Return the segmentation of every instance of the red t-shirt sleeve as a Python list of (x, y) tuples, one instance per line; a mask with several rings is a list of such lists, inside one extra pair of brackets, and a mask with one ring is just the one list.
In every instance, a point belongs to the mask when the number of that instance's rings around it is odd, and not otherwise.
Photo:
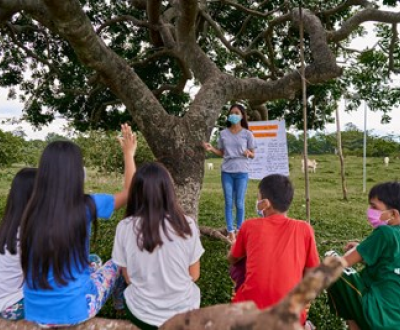
[(306, 245), (307, 255), (305, 266), (306, 268), (310, 268), (318, 266), (320, 263), (319, 255), (318, 252), (315, 240), (315, 237), (314, 232), (311, 226), (307, 224), (308, 233), (306, 241), (307, 247)]
[(247, 222), (244, 222), (242, 226), (238, 233), (235, 244), (232, 246), (231, 251), (231, 255), (235, 258), (241, 258), (245, 256), (246, 256), (246, 238), (247, 226)]

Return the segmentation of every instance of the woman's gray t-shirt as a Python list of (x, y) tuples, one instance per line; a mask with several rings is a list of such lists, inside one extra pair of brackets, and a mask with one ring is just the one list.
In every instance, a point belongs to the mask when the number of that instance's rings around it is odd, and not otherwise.
[(249, 159), (244, 156), (244, 152), (247, 148), (252, 150), (256, 148), (255, 141), (254, 137), (251, 131), (243, 128), (242, 130), (235, 134), (233, 134), (228, 128), (221, 131), (220, 136), (218, 140), (218, 149), (223, 151), (223, 162), (221, 168), (223, 172), (234, 173), (249, 173)]

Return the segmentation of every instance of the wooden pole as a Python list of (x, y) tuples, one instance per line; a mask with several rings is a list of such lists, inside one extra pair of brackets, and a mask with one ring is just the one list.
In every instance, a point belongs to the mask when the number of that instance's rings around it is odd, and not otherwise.
[(340, 107), (336, 106), (336, 117), (337, 137), (337, 144), (338, 156), (340, 160), (341, 171), (342, 191), (343, 195), (343, 199), (347, 201), (348, 200), (347, 195), (347, 188), (345, 174), (345, 166), (342, 148), (341, 134), (340, 119), (339, 112), (339, 108)]
[(307, 96), (305, 72), (304, 42), (304, 29), (303, 18), (302, 1), (300, 1), (299, 9), (300, 19), (300, 53), (301, 67), (300, 72), (302, 83), (302, 99), (303, 117), (304, 143), (303, 154), (305, 182), (305, 191), (306, 213), (306, 218), (309, 223), (310, 221), (310, 198), (309, 187), (308, 162), (308, 154), (307, 131)]

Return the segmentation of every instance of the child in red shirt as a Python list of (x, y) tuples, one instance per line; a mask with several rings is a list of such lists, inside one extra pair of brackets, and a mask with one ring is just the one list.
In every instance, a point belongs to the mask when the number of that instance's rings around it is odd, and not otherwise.
[[(244, 222), (238, 234), (237, 239), (228, 256), (228, 261), (233, 265), (246, 257), (245, 278), (243, 283), (237, 290), (232, 302), (254, 301), (258, 308), (263, 309), (271, 306), (277, 303), (291, 291), (302, 279), (307, 269), (315, 267), (320, 263), (313, 230), (307, 222), (288, 218), (286, 214), (293, 199), (294, 191), (292, 184), (286, 176), (275, 174), (263, 178), (259, 185), (257, 208), (258, 213), (262, 214), (262, 218), (250, 219)], [(301, 316), (301, 323), (305, 324), (307, 313), (303, 312)]]

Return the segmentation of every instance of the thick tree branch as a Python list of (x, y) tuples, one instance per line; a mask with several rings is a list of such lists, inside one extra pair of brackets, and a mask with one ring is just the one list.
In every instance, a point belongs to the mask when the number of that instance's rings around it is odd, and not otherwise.
[[(313, 63), (308, 66), (305, 71), (306, 78), (309, 83), (321, 83), (337, 77), (341, 74), (341, 69), (337, 66), (335, 57), (328, 45), (325, 32), (321, 22), (314, 14), (307, 10), (303, 10), (303, 19), (304, 27), (310, 38), (310, 48), (313, 59)], [(275, 81), (270, 81), (266, 82), (260, 79), (255, 78), (245, 79), (236, 79), (230, 87), (234, 90), (234, 98), (256, 100), (260, 103), (270, 100), (294, 98), (295, 94), (301, 87), (301, 81), (299, 71), (294, 71)], [(292, 14), (293, 23), (298, 27), (300, 22), (299, 11), (295, 9)]]
[[(44, 0), (48, 12), (58, 31), (71, 45), (82, 63), (97, 72), (103, 84), (109, 87), (112, 92), (124, 103), (131, 112), (140, 129), (144, 129), (144, 121), (148, 127), (154, 125), (154, 131), (156, 131), (157, 127), (166, 121), (165, 117), (168, 116), (163, 108), (148, 88), (129, 66), (125, 60), (115, 54), (112, 50), (108, 48), (95, 32), (88, 18), (83, 11), (80, 3), (76, 0), (56, 1), (58, 0)], [(35, 15), (36, 11), (30, 14)]]
[[(76, 326), (71, 327), (67, 327), (57, 328), (59, 330), (101, 330), (105, 329), (110, 330), (138, 330), (138, 328), (128, 321), (116, 320), (103, 319), (99, 318), (95, 318)], [(9, 330), (37, 330), (44, 329), (32, 323), (25, 321), (8, 321), (0, 319), (0, 329)]]
[(372, 47), (368, 47), (370, 48), (364, 50), (360, 50), (343, 46), (339, 41), (338, 43), (336, 43), (337, 46), (342, 49), (346, 52), (353, 53), (363, 54), (375, 48), (380, 43), (375, 43)]
[(357, 6), (357, 5), (368, 8), (373, 6), (369, 1), (365, 0), (346, 0), (340, 4), (336, 7), (321, 11), (322, 12), (316, 11), (316, 14), (321, 16), (324, 17), (328, 17), (336, 14), (352, 6)]
[[(149, 21), (150, 24), (154, 26), (158, 26), (160, 25), (161, 5), (161, 0), (148, 0), (147, 3), (147, 14)], [(163, 44), (163, 42), (159, 32), (151, 29), (150, 34), (150, 39), (154, 46), (157, 47), (161, 47)]]
[(27, 55), (41, 63), (49, 67), (50, 71), (54, 72), (52, 73), (60, 74), (58, 67), (56, 66), (47, 59), (42, 57), (38, 55), (34, 52), (32, 51), (21, 42), (18, 39), (16, 35), (17, 30), (15, 28), (11, 23), (7, 22), (5, 24), (9, 31), (9, 34), (14, 43), (26, 53)]
[(177, 25), (178, 47), (180, 53), (183, 54), (183, 58), (193, 72), (196, 78), (203, 84), (208, 78), (220, 75), (221, 73), (216, 65), (204, 52), (197, 44), (195, 38), (196, 37), (195, 30), (196, 17), (198, 8), (198, 4), (196, 0), (180, 0), (179, 2), (181, 11), (181, 15), (179, 17)]
[(258, 310), (254, 304), (249, 302), (238, 304), (212, 306), (177, 315), (169, 320), (160, 327), (160, 330), (173, 330), (177, 329), (186, 330), (212, 330), (216, 329), (221, 330), (232, 330), (236, 329), (249, 330), (271, 329), (278, 330), (298, 330), (303, 329), (299, 321), (299, 316), (301, 312), (307, 304), (314, 300), (317, 295), (335, 281), (341, 274), (345, 266), (345, 262), (343, 258), (330, 257), (325, 259), (321, 265), (306, 275), (302, 282), (280, 302), (276, 305), (268, 309), (262, 310)]
[(356, 27), (365, 22), (372, 21), (383, 23), (387, 23), (392, 24), (400, 23), (400, 12), (393, 12), (374, 9), (364, 9), (353, 16), (347, 20), (343, 23), (341, 28), (335, 31), (331, 31), (327, 32), (327, 38), (329, 42), (336, 42), (341, 41), (345, 39), (353, 32)]
[(201, 11), (201, 14), (207, 21), (214, 30), (215, 31), (217, 36), (225, 46), (228, 49), (232, 52), (235, 53), (241, 57), (241, 58), (246, 59), (252, 56), (255, 56), (259, 58), (265, 66), (271, 70), (272, 70), (272, 66), (270, 61), (258, 50), (252, 49), (248, 49), (245, 51), (243, 51), (236, 47), (232, 46), (232, 45), (225, 37), (226, 34), (211, 17), (210, 15), (203, 11)]
[(147, 4), (147, 0), (130, 0), (130, 1), (135, 8), (139, 10), (146, 10)]
[(49, 18), (50, 17), (48, 12), (44, 5), (43, 0), (0, 0), (0, 24), (5, 21), (11, 18), (13, 15), (22, 10), (25, 10), (29, 12), (34, 12), (37, 18), (42, 24), (48, 26), (49, 28), (56, 29)]
[(272, 37), (273, 29), (277, 26), (285, 23), (291, 20), (291, 13), (287, 13), (274, 19), (269, 22), (268, 23), (268, 28), (264, 31), (260, 32), (256, 38), (252, 41), (248, 48), (254, 48), (256, 44), (260, 41), (260, 39), (264, 38), (267, 40), (271, 38)]
[(122, 16), (115, 17), (108, 20), (104, 22), (96, 29), (96, 33), (99, 34), (107, 27), (108, 27), (113, 24), (121, 22), (130, 22), (134, 24), (136, 26), (145, 27), (151, 30), (153, 29), (153, 26), (147, 22), (136, 19), (134, 16), (128, 15), (120, 15)]
[(220, 0), (221, 3), (224, 4), (234, 7), (240, 11), (248, 14), (255, 17), (260, 17), (264, 18), (268, 17), (274, 13), (278, 12), (279, 11), (283, 8), (287, 6), (284, 4), (274, 9), (267, 12), (262, 12), (255, 10), (250, 9), (234, 1), (230, 0)]
[(389, 72), (400, 73), (400, 70), (394, 67), (394, 52), (399, 40), (398, 35), (397, 24), (392, 24), (392, 36), (391, 41), (389, 47)]

